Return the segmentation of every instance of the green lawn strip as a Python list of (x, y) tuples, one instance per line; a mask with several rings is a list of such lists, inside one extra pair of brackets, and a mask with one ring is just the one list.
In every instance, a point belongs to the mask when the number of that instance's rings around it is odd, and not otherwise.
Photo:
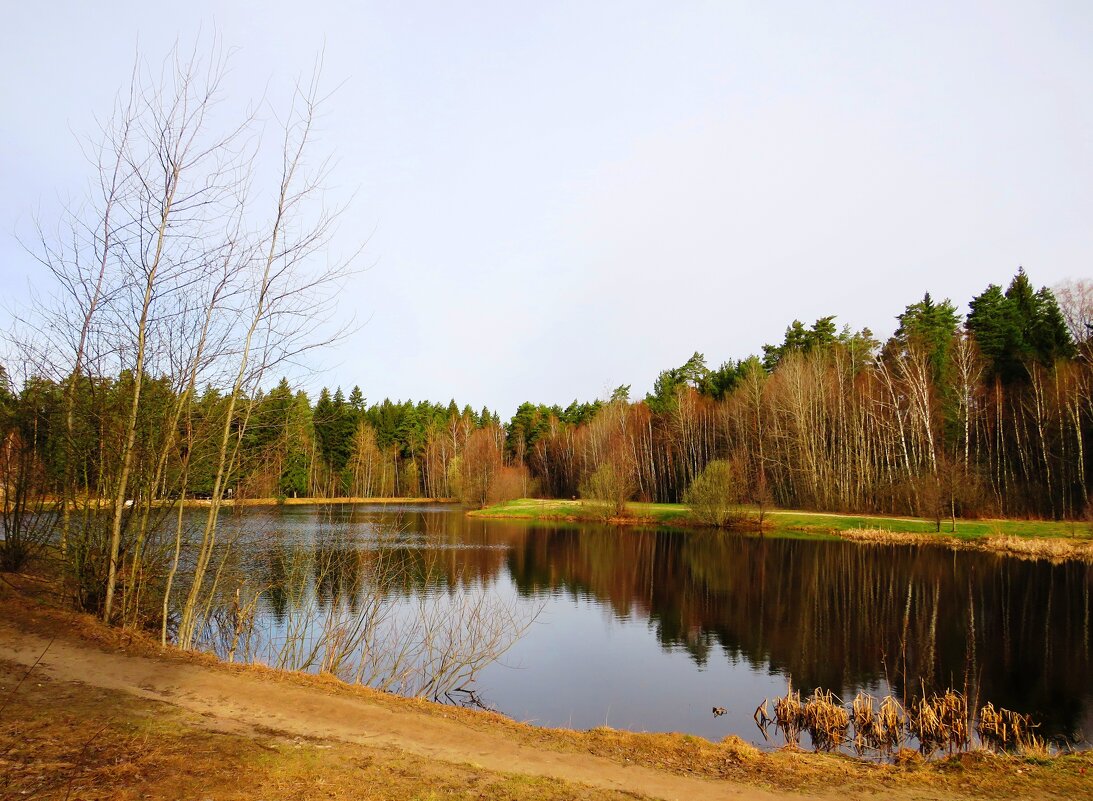
[[(880, 529), (898, 533), (937, 534), (935, 521), (910, 518), (861, 515), (816, 514), (797, 511), (780, 510), (767, 512), (767, 519), (773, 529), (820, 533), (857, 529)], [(1090, 527), (1085, 523), (1029, 520), (958, 520), (954, 534), (950, 520), (942, 520), (941, 535), (972, 539), (995, 535), (1006, 535), (1030, 538), (1046, 537), (1067, 538), (1086, 538), (1091, 536)], [(486, 518), (520, 519), (536, 521), (565, 520), (597, 522), (598, 517), (594, 509), (588, 504), (579, 500), (553, 500), (519, 499), (471, 512), (472, 516)], [(638, 520), (667, 525), (693, 525), (688, 508), (685, 504), (635, 503), (628, 504), (629, 513)]]

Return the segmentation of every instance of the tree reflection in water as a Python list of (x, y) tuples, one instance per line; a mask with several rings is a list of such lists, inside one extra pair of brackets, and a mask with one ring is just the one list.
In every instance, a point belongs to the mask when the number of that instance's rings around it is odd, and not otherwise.
[[(860, 688), (886, 685), (899, 695), (952, 687), (965, 690), (971, 699), (1034, 714), (1048, 736), (1078, 737), (1093, 694), (1090, 636), (1093, 566), (1075, 562), (1060, 565), (930, 547), (866, 546), (846, 542), (774, 536), (756, 537), (697, 531), (615, 529), (599, 526), (547, 526), (466, 518), (459, 511), (409, 510), (398, 515), (361, 508), (340, 512), (345, 533), (335, 546), (307, 533), (311, 510), (285, 509), (285, 531), (250, 562), (267, 565), (270, 588), (260, 613), (283, 623), (292, 607), (307, 601), (286, 591), (286, 560), (272, 557), (274, 550), (305, 542), (319, 553), (332, 547), (347, 551), (336, 561), (349, 566), (365, 563), (348, 556), (360, 550), (399, 554), (403, 567), (385, 592), (404, 598), (425, 592), (456, 598), (469, 586), (489, 587), (499, 594), (514, 592), (529, 603), (561, 595), (572, 606), (590, 605), (621, 620), (645, 620), (663, 650), (687, 653), (691, 673), (724, 659), (753, 671), (791, 677), (796, 688), (822, 687), (850, 697)], [(308, 589), (321, 601), (359, 598), (370, 579), (357, 569), (326, 573)], [(579, 671), (583, 643), (575, 634), (570, 660)], [(565, 687), (550, 690), (564, 704)], [(619, 673), (635, 670), (634, 665), (618, 664)], [(542, 636), (533, 625), (524, 639)], [(680, 682), (690, 675), (680, 666)]]

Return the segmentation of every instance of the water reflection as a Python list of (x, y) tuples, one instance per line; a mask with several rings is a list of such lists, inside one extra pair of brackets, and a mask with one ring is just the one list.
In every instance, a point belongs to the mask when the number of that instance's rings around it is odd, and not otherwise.
[[(789, 676), (799, 688), (825, 687), (849, 697), (860, 688), (909, 691), (965, 687), (970, 697), (1036, 715), (1046, 735), (1076, 739), (1089, 727), (1093, 680), (1090, 661), (1093, 567), (1074, 563), (1059, 565), (932, 548), (864, 546), (838, 541), (580, 526), (559, 527), (467, 519), (459, 511), (410, 508), (383, 512), (362, 508), (327, 511), (289, 506), (269, 521), (268, 532), (251, 540), (247, 567), (268, 587), (260, 614), (281, 625), (310, 592), (319, 604), (355, 603), (374, 579), (376, 558), (401, 559), (398, 579), (384, 590), (401, 598), (424, 592), (456, 597), (469, 586), (488, 587), (497, 594), (515, 593), (528, 604), (548, 601), (542, 620), (523, 637), (513, 657), (483, 673), (478, 686), (504, 712), (554, 725), (616, 725), (642, 729), (681, 729), (708, 736), (738, 733), (754, 739), (749, 713), (765, 694), (781, 693)], [(313, 550), (308, 583), (290, 575), (303, 564), (291, 555), (302, 543)], [(729, 696), (731, 714), (716, 722), (709, 709)]]

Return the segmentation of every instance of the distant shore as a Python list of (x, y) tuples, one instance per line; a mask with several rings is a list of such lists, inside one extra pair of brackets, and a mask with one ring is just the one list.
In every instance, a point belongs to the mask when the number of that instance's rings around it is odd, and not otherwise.
[[(458, 504), (459, 500), (450, 498), (404, 497), (335, 497), (331, 498), (315, 497), (222, 499), (221, 504), (225, 506), (250, 507), (262, 506), (329, 505), (449, 505)], [(209, 499), (188, 498), (184, 501), (186, 506), (207, 507), (213, 502)]]
[[(954, 526), (951, 519), (943, 520), (938, 533), (936, 521), (912, 517), (833, 514), (798, 510), (768, 509), (763, 514), (763, 529), (824, 537), (833, 537), (864, 544), (928, 545), (963, 550), (978, 550), (1026, 558), (1040, 558), (1055, 561), (1075, 560), (1093, 562), (1093, 532), (1088, 522), (1080, 521), (1007, 520), (999, 519), (970, 520), (958, 518)], [(636, 502), (627, 504), (627, 516), (604, 519), (596, 504), (578, 500), (519, 499), (467, 513), (474, 518), (522, 520), (533, 522), (577, 522), (624, 526), (663, 526), (717, 530), (694, 519), (686, 505)], [(739, 510), (744, 523), (737, 528), (758, 528), (758, 510), (743, 505)]]
[[(373, 505), (377, 506), (398, 505), (454, 505), (460, 502), (452, 498), (405, 497), (296, 497), (288, 498), (266, 497), (264, 498), (223, 498), (220, 503), (222, 507), (230, 508), (247, 507), (323, 505)], [(95, 499), (81, 498), (70, 506), (74, 509), (96, 508), (101, 509), (112, 507), (113, 501), (105, 499)], [(182, 502), (185, 507), (206, 508), (212, 505), (212, 499), (188, 497)], [(175, 505), (179, 499), (156, 499), (152, 505), (158, 508)], [(60, 501), (51, 499), (45, 503), (44, 509), (55, 509), (60, 505)], [(131, 507), (134, 501), (130, 500), (126, 505)]]

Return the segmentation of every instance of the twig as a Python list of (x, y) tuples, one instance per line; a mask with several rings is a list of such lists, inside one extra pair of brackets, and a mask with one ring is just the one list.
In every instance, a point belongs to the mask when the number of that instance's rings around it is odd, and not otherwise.
[(57, 637), (55, 635), (49, 642), (35, 661), (26, 672), (13, 689), (4, 703), (0, 708), (0, 717), (2, 715), (26, 679), (30, 674), (38, 665), (44, 657)]

